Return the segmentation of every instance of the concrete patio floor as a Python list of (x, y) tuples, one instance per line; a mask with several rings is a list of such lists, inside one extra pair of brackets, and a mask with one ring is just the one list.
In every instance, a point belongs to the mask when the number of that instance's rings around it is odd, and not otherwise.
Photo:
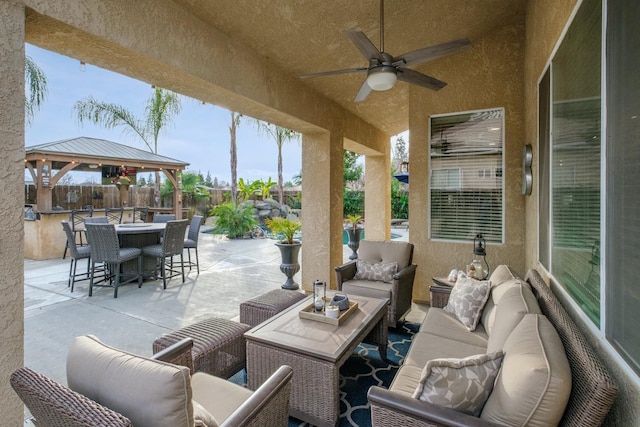
[[(25, 365), (61, 383), (66, 384), (65, 364), (67, 352), (73, 337), (92, 333), (104, 342), (117, 348), (141, 355), (152, 355), (152, 341), (160, 335), (209, 317), (236, 319), (239, 315), (239, 304), (252, 297), (280, 287), (286, 278), (280, 271), (280, 254), (272, 239), (231, 240), (219, 235), (201, 233), (199, 243), (200, 275), (194, 268), (187, 274), (185, 284), (177, 277), (171, 279), (163, 291), (161, 280), (146, 282), (139, 289), (135, 283), (122, 286), (118, 292), (118, 299), (113, 299), (113, 288), (94, 288), (92, 297), (88, 297), (88, 281), (77, 282), (73, 294), (67, 286), (70, 258), (41, 261), (25, 260), (25, 295), (24, 300), (25, 333)], [(425, 307), (414, 306), (408, 321), (420, 321), (424, 315)], [(407, 240), (407, 232), (400, 228), (392, 231), (400, 236), (396, 240)], [(344, 259), (348, 260), (351, 250), (344, 244)], [(293, 277), (298, 283), (301, 279), (301, 272)], [(86, 265), (83, 260), (78, 267), (79, 272)], [(304, 256), (304, 245), (300, 255)], [(319, 279), (329, 281), (328, 277)]]

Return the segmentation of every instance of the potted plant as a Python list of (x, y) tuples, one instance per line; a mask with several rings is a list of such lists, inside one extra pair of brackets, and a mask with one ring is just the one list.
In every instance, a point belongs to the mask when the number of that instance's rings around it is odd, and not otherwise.
[(349, 240), (348, 242), (348, 246), (353, 252), (349, 257), (349, 259), (354, 260), (358, 258), (357, 252), (362, 232), (364, 230), (364, 226), (362, 225), (363, 219), (361, 215), (348, 215), (344, 222), (344, 228), (348, 235)]
[(280, 269), (288, 278), (282, 286), (283, 289), (294, 290), (298, 289), (299, 285), (293, 280), (293, 276), (300, 270), (300, 265), (298, 262), (298, 256), (301, 246), (301, 242), (294, 239), (295, 233), (301, 229), (301, 224), (299, 220), (280, 217), (264, 220), (267, 226), (274, 234), (285, 237), (276, 243), (281, 253), (282, 261)]

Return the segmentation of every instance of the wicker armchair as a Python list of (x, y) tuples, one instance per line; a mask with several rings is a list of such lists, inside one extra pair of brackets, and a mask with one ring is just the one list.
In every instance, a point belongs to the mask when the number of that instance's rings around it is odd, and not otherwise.
[[(120, 248), (119, 242), (116, 230), (114, 224), (95, 224), (85, 223), (87, 238), (90, 244), (91, 252), (91, 262), (90, 277), (89, 296), (92, 296), (92, 291), (94, 286), (114, 286), (114, 298), (117, 298), (118, 291), (118, 287), (123, 284), (129, 283), (137, 279), (139, 288), (142, 284), (142, 263), (141, 250), (137, 248)], [(98, 284), (94, 281), (97, 270), (96, 263), (104, 263), (109, 270), (113, 280), (108, 280), (109, 285)], [(138, 264), (137, 269), (137, 273), (123, 282), (122, 279), (121, 265), (128, 261), (137, 259)]]
[[(412, 264), (413, 244), (407, 242), (391, 241), (380, 241), (364, 240), (360, 242), (358, 260), (353, 260), (335, 268), (337, 283), (337, 289), (349, 295), (360, 295), (377, 298), (389, 298), (388, 319), (389, 326), (397, 327), (398, 322), (411, 310), (412, 292), (416, 266)], [(381, 264), (397, 262), (397, 271), (388, 282), (378, 280), (358, 279), (356, 275), (358, 262), (372, 264)]]
[[(35, 418), (38, 426), (90, 427), (97, 426), (116, 427), (170, 425), (177, 427), (194, 427), (196, 421), (214, 420), (220, 427), (257, 426), (286, 426), (288, 422), (288, 409), (291, 386), (292, 370), (289, 366), (282, 366), (255, 391), (251, 391), (228, 381), (202, 373), (189, 375), (190, 354), (193, 343), (191, 339), (185, 339), (148, 358), (141, 357), (117, 350), (103, 344), (93, 336), (76, 337), (67, 360), (67, 371), (70, 387), (66, 387), (26, 367), (17, 369), (11, 376), (10, 383)], [(179, 387), (154, 388), (152, 384), (158, 376), (158, 372), (162, 375), (168, 372), (176, 378), (164, 379), (168, 382), (179, 383)], [(131, 386), (108, 388), (100, 379), (106, 375), (111, 375), (110, 366), (114, 371), (120, 386), (125, 383)], [(87, 361), (91, 368), (75, 362), (76, 358)], [(152, 376), (149, 381), (132, 381), (146, 375)], [(110, 408), (107, 402), (116, 402)], [(155, 423), (159, 417), (163, 423)], [(86, 387), (86, 393), (79, 391)]]
[(178, 271), (173, 269), (173, 257), (180, 255), (180, 266), (183, 284), (185, 281), (183, 251), (184, 251), (185, 232), (188, 225), (188, 220), (180, 220), (178, 221), (169, 221), (168, 220), (162, 242), (163, 243), (146, 246), (142, 248), (142, 255), (157, 258), (158, 264), (154, 273), (157, 277), (158, 270), (160, 270), (160, 276), (163, 280), (163, 288), (166, 289), (167, 272), (170, 273), (169, 277), (173, 277), (178, 274)]
[[(204, 218), (202, 216), (194, 215), (189, 226), (187, 238), (184, 241), (184, 248), (187, 249), (188, 256), (188, 260), (187, 264), (190, 270), (195, 265), (199, 274), (198, 244), (199, 235), (199, 231), (202, 224)], [(191, 260), (191, 255), (190, 250), (195, 249), (195, 264)]]

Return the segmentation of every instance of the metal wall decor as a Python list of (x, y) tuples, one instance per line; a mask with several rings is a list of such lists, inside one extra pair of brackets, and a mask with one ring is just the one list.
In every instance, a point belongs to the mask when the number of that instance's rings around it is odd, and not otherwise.
[(522, 195), (530, 195), (532, 191), (533, 178), (532, 171), (532, 157), (533, 159), (532, 147), (529, 143), (523, 147), (522, 152)]

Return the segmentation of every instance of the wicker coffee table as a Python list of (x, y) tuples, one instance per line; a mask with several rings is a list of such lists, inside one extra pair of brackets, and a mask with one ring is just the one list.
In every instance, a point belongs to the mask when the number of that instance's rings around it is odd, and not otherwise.
[(339, 416), (339, 369), (351, 355), (359, 343), (366, 342), (378, 346), (381, 356), (386, 359), (388, 327), (387, 322), (387, 308), (388, 300), (354, 296), (352, 300), (358, 302), (358, 310), (338, 326), (313, 320), (300, 318), (298, 312), (312, 302), (310, 296), (245, 333), (247, 352), (247, 372), (249, 389), (254, 390), (274, 372), (282, 364), (291, 365), (294, 371), (290, 404), (290, 415), (316, 426), (335, 426)]

